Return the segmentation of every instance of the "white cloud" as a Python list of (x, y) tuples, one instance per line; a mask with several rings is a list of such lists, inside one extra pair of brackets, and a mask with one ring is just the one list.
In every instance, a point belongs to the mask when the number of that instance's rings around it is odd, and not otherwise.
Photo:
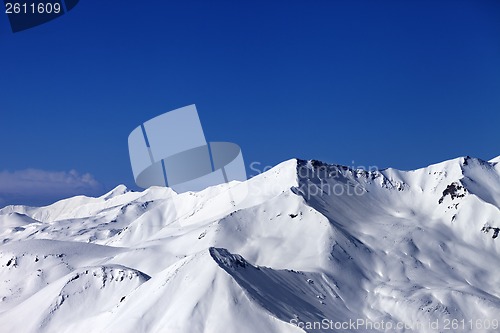
[(42, 202), (48, 200), (55, 200), (70, 196), (82, 194), (92, 195), (100, 192), (103, 188), (101, 184), (89, 173), (81, 174), (74, 170), (66, 171), (50, 171), (35, 169), (27, 169), (16, 171), (0, 171), (0, 201), (11, 203), (12, 201), (29, 202)]

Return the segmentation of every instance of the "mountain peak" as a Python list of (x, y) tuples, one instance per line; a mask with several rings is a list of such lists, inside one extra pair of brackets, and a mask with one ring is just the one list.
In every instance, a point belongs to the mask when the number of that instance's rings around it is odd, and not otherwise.
[(126, 193), (131, 192), (125, 185), (121, 184), (120, 184), (113, 189), (107, 193), (101, 196), (104, 200), (108, 200), (115, 197), (122, 195)]

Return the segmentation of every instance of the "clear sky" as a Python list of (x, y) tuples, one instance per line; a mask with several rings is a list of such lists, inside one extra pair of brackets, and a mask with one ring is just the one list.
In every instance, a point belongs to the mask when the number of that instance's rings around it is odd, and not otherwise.
[(196, 104), (208, 141), (233, 141), (241, 146), (246, 163), (259, 162), (261, 168), (295, 157), (365, 167), (413, 169), (460, 156), (469, 155), (488, 160), (500, 154), (500, 1), (304, 1), (114, 1), (82, 0), (73, 10), (52, 22), (15, 34), (10, 31), (6, 15), (0, 12), (0, 149), (0, 206), (11, 203), (46, 204), (55, 199), (79, 193), (99, 194), (122, 183), (135, 189), (128, 155), (127, 138), (132, 129), (152, 117), (185, 105)]

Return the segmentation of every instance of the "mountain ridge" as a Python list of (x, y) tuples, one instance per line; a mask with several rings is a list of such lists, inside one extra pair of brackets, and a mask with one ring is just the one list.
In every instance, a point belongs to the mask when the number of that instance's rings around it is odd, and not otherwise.
[[(223, 331), (310, 332), (361, 331), (351, 327), (340, 329), (334, 325), (358, 319), (380, 327), (364, 331), (383, 332), (380, 322), (403, 323), (408, 326), (391, 332), (439, 332), (416, 324), (475, 318), (492, 323), (500, 309), (500, 269), (493, 265), (500, 257), (500, 241), (497, 236), (500, 229), (500, 171), (497, 162), (461, 157), (412, 171), (355, 169), (313, 160), (291, 159), (242, 183), (232, 182), (197, 192), (177, 194), (168, 188), (153, 187), (142, 192), (132, 192), (122, 185), (98, 198), (74, 197), (43, 207), (8, 206), (0, 210), (0, 282), (0, 324), (20, 332), (80, 331), (133, 332), (219, 332)], [(57, 295), (58, 283), (90, 269), (112, 275), (121, 270), (144, 277), (130, 284), (116, 283), (81, 294), (82, 300), (67, 307), (81, 314), (79, 319), (70, 324), (47, 305), (38, 307), (40, 295)], [(28, 311), (48, 314), (30, 326), (23, 323), (22, 314)], [(81, 290), (99, 280), (79, 278), (71, 281), (72, 289)], [(102, 294), (111, 299), (92, 311), (78, 305), (102, 299)], [(464, 332), (491, 332), (486, 328), (464, 327)]]

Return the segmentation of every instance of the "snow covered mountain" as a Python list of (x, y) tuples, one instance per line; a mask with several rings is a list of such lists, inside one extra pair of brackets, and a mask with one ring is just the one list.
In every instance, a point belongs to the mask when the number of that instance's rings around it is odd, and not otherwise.
[[(0, 211), (0, 332), (240, 332), (500, 332), (500, 156), (488, 162), (466, 156), (413, 171), (386, 170), (366, 171), (314, 161), (290, 160), (243, 183), (224, 184), (195, 193), (177, 194), (168, 188), (151, 188), (142, 192), (132, 192), (121, 186), (98, 198), (79, 196), (60, 201), (45, 207), (7, 206)], [(235, 204), (225, 194), (229, 191), (245, 193), (246, 197)]]

